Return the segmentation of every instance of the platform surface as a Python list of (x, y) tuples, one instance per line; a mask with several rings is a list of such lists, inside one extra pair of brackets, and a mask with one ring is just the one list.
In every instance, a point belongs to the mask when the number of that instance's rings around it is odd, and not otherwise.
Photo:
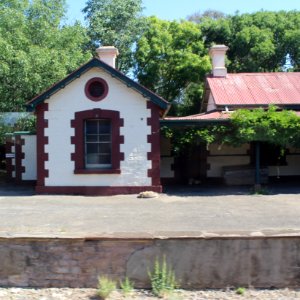
[(300, 236), (300, 188), (295, 187), (275, 188), (269, 191), (271, 195), (254, 195), (249, 193), (249, 188), (221, 188), (217, 189), (200, 187), (188, 189), (184, 188), (168, 189), (165, 194), (160, 194), (158, 198), (140, 199), (135, 195), (126, 195), (102, 197), (35, 195), (33, 189), (2, 186), (0, 190), (0, 237), (7, 238), (12, 237), (28, 237), (97, 238), (101, 237), (114, 238), (154, 238), (189, 237), (246, 236)]

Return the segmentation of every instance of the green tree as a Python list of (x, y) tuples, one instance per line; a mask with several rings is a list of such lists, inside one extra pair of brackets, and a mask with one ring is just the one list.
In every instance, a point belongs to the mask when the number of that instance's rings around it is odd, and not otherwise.
[(207, 18), (214, 20), (216, 20), (221, 19), (226, 17), (226, 14), (220, 11), (210, 9), (203, 12), (203, 13), (199, 11), (187, 17), (187, 20), (192, 22), (199, 23), (200, 23)]
[(119, 69), (126, 73), (133, 67), (133, 61), (132, 57), (133, 53), (133, 49), (143, 29), (143, 18), (141, 17), (142, 9), (142, 0), (88, 0), (84, 9), (85, 18), (88, 22), (88, 33), (90, 40), (90, 47), (92, 51), (99, 46), (114, 46), (119, 49), (120, 54), (118, 58), (117, 65)]
[(299, 70), (299, 54), (300, 56), (299, 46), (300, 11), (283, 11), (277, 12), (262, 11), (250, 14), (236, 14), (232, 16), (228, 15), (221, 18), (215, 18), (207, 16), (201, 19), (200, 25), (204, 38), (206, 47), (210, 47), (213, 43), (229, 45), (228, 58), (228, 70), (231, 72), (253, 72), (276, 71), (282, 71), (285, 67), (287, 57), (289, 56), (294, 70)]
[(203, 43), (201, 31), (198, 25), (185, 21), (181, 22), (173, 21), (174, 22), (160, 20), (154, 16), (147, 19), (147, 26), (142, 36), (138, 41), (135, 55), (136, 63), (136, 76), (139, 82), (160, 95), (174, 104), (172, 113), (177, 114), (184, 114), (192, 112), (199, 109), (200, 100), (203, 89), (203, 85), (205, 74), (211, 69), (210, 61)]
[(89, 58), (91, 54), (83, 50), (83, 45), (87, 44), (87, 38), (85, 30), (79, 23), (72, 25), (62, 25), (62, 21), (65, 13), (65, 0), (47, 0), (17, 1), (8, 0), (0, 2), (0, 111), (21, 111), (25, 109), (24, 103), (51, 85), (64, 77)]

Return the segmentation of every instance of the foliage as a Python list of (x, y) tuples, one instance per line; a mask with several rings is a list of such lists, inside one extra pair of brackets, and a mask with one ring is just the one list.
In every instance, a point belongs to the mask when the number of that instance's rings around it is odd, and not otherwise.
[(32, 115), (30, 115), (30, 116), (19, 119), (14, 125), (10, 125), (6, 124), (5, 120), (2, 116), (0, 119), (0, 145), (1, 145), (5, 144), (6, 136), (6, 134), (12, 133), (18, 131), (28, 131), (34, 133), (36, 132), (36, 117)]
[(199, 23), (203, 22), (206, 18), (213, 19), (211, 20), (216, 20), (221, 19), (226, 17), (226, 16), (223, 12), (216, 10), (209, 9), (201, 13), (202, 12), (197, 12), (187, 17), (187, 20), (192, 22)]
[(172, 293), (178, 287), (178, 283), (176, 282), (175, 275), (174, 271), (169, 267), (168, 266), (166, 262), (166, 258), (164, 256), (162, 263), (156, 258), (154, 265), (154, 269), (152, 273), (148, 272), (149, 277), (151, 281), (151, 284), (152, 290), (155, 296), (162, 297)]
[(130, 281), (128, 277), (126, 277), (125, 280), (120, 282), (120, 286), (122, 290), (122, 291), (125, 296), (128, 295), (133, 292), (134, 286), (133, 282)]
[(270, 190), (269, 190), (266, 188), (258, 186), (257, 189), (255, 186), (254, 188), (251, 192), (251, 194), (256, 195), (269, 195), (271, 194)]
[(242, 287), (240, 287), (235, 290), (236, 294), (240, 295), (244, 295), (246, 291), (246, 289)]
[(111, 45), (115, 46), (120, 52), (117, 63), (118, 68), (124, 72), (128, 72), (132, 66), (133, 61), (132, 58), (132, 54), (133, 48), (141, 33), (143, 28), (143, 18), (141, 17), (142, 7), (142, 0), (88, 0), (84, 9), (85, 18), (88, 22), (88, 34), (91, 41), (90, 46), (92, 51), (100, 45), (104, 46)]
[(1, 120), (0, 121), (0, 145), (5, 145), (6, 139), (6, 135), (12, 133), (13, 131), (12, 127), (7, 125)]
[(197, 13), (189, 17), (187, 21), (165, 21), (154, 17), (146, 18), (147, 25), (138, 41), (135, 53), (135, 75), (139, 82), (160, 95), (172, 103), (170, 114), (175, 115), (199, 114), (205, 78), (211, 67), (208, 55), (208, 50), (212, 44), (225, 44), (229, 46), (227, 66), (229, 72), (268, 72), (288, 70), (293, 71), (300, 69), (300, 30), (300, 11), (287, 11), (272, 12), (262, 11), (250, 14), (225, 15), (217, 11), (209, 11), (202, 13)]
[(73, 25), (61, 25), (65, 14), (65, 0), (46, 0), (20, 1), (2, 0), (0, 6), (0, 111), (23, 111), (25, 102), (29, 100), (54, 83), (63, 78), (69, 73), (88, 59), (91, 55), (84, 50), (83, 46), (87, 41), (85, 30), (78, 22)]
[(270, 106), (268, 110), (265, 110), (261, 108), (252, 110), (248, 110), (244, 109), (235, 111), (231, 116), (231, 120), (235, 135), (235, 144), (242, 144), (251, 141), (261, 141), (284, 147), (288, 145), (300, 146), (300, 118), (292, 111), (286, 110), (278, 111), (275, 106)]
[(97, 295), (101, 297), (101, 299), (106, 299), (112, 292), (116, 290), (116, 282), (112, 280), (105, 276), (100, 276), (98, 279)]
[[(136, 76), (139, 82), (173, 103), (173, 114), (177, 114), (176, 105), (199, 107), (199, 100), (202, 94), (205, 75), (210, 69), (210, 61), (203, 43), (201, 31), (198, 25), (185, 21), (180, 22), (174, 21), (163, 21), (155, 17), (151, 17), (147, 19), (147, 25), (144, 33), (137, 43), (137, 48), (135, 53), (136, 65)], [(180, 113), (184, 114), (186, 110), (182, 109)], [(192, 94), (192, 97), (188, 97), (188, 92)]]
[(233, 132), (233, 128), (228, 124), (227, 126), (219, 124), (220, 125), (208, 125), (204, 127), (200, 128), (194, 127), (187, 127), (183, 129), (162, 127), (160, 132), (166, 137), (172, 139), (173, 151), (175, 156), (179, 155), (187, 150), (190, 146), (190, 144), (199, 144), (203, 143), (207, 145), (208, 148), (211, 143), (224, 144), (231, 144), (233, 137), (231, 134)]
[(31, 115), (27, 117), (20, 118), (13, 127), (13, 130), (16, 131), (28, 131), (34, 133), (36, 132), (36, 117), (33, 115)]
[(185, 150), (192, 143), (196, 144), (203, 143), (209, 144), (213, 143), (237, 146), (254, 141), (267, 142), (274, 145), (279, 146), (283, 149), (290, 145), (296, 147), (300, 147), (300, 118), (293, 111), (285, 110), (279, 111), (275, 106), (271, 106), (267, 109), (260, 108), (251, 110), (245, 109), (240, 109), (233, 112), (229, 121), (227, 124), (210, 125), (200, 128), (191, 127), (183, 129), (173, 129), (165, 127), (161, 129), (163, 135), (172, 139), (174, 147), (175, 154)]
[(257, 72), (280, 71), (286, 68), (286, 60), (289, 56), (292, 66), (292, 70), (299, 70), (300, 57), (299, 46), (300, 11), (281, 11), (277, 12), (261, 11), (250, 14), (236, 14), (232, 16), (228, 15), (217, 18), (212, 17), (199, 18), (193, 21), (199, 22), (205, 41), (206, 47), (210, 47), (213, 43), (229, 45), (228, 57), (229, 61), (228, 68), (229, 72)]

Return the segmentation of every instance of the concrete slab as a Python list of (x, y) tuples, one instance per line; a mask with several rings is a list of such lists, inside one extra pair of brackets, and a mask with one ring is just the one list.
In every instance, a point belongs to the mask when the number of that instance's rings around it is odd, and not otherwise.
[(249, 195), (249, 188), (219, 189), (206, 189), (202, 188), (169, 190), (157, 198), (140, 199), (135, 195), (125, 195), (105, 197), (64, 196), (42, 195), (34, 195), (33, 189), (0, 187), (0, 237), (34, 237), (47, 238), (51, 237), (78, 238), (144, 238), (196, 237), (200, 238), (229, 237), (300, 236), (300, 190), (294, 187), (269, 195)]

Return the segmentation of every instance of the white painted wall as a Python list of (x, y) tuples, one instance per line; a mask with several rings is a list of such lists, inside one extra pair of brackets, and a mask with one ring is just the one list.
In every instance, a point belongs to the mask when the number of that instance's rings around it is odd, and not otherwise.
[[(217, 144), (212, 144), (209, 148), (208, 162), (210, 165), (210, 170), (207, 171), (207, 177), (223, 177), (222, 170), (224, 166), (246, 165), (250, 163), (250, 156), (245, 156), (250, 146), (246, 144), (240, 147), (236, 148), (223, 145), (220, 149)], [(268, 168), (269, 176), (300, 176), (300, 149), (291, 148), (288, 155), (286, 156), (287, 164), (286, 166), (269, 166)]]
[(174, 178), (175, 174), (174, 175), (174, 170), (172, 170), (172, 166), (174, 163), (174, 157), (170, 156), (172, 155), (172, 147), (171, 140), (161, 135), (160, 142), (161, 161), (160, 168), (160, 177), (163, 178)]
[(226, 145), (212, 144), (210, 144), (208, 149), (209, 151), (209, 155), (219, 155), (217, 156), (226, 155), (240, 155), (247, 154), (247, 150), (248, 152), (250, 148), (249, 144), (245, 144), (239, 147), (235, 147)]
[(207, 162), (210, 166), (210, 168), (207, 172), (207, 177), (223, 177), (223, 167), (228, 166), (246, 165), (250, 163), (250, 156), (246, 154), (250, 146), (246, 144), (242, 146), (237, 148), (224, 145), (220, 148), (218, 144), (212, 144), (209, 148), (209, 154), (207, 158)]
[(173, 169), (172, 171), (172, 166), (174, 163), (174, 157), (161, 157), (160, 175), (161, 178), (174, 178), (175, 176)]
[[(49, 144), (44, 147), (49, 156), (49, 161), (46, 162), (46, 167), (49, 171), (49, 177), (45, 179), (45, 186), (151, 186), (151, 180), (148, 176), (148, 169), (151, 168), (151, 161), (147, 161), (147, 152), (150, 152), (151, 147), (147, 140), (147, 136), (151, 131), (150, 126), (147, 126), (147, 118), (151, 116), (151, 109), (146, 109), (147, 101), (145, 98), (105, 72), (95, 68), (93, 68), (79, 78), (68, 85), (46, 101), (49, 105), (49, 111), (45, 112), (45, 117), (48, 121), (48, 128), (45, 129), (45, 135), (49, 137)], [(74, 130), (70, 124), (71, 120), (75, 118), (75, 112), (92, 109), (96, 108), (120, 111), (120, 117), (124, 119), (124, 127), (121, 127), (121, 133), (125, 138), (125, 143), (121, 145), (121, 152), (124, 152), (125, 160), (121, 162), (121, 174), (74, 174), (74, 163), (71, 159), (71, 155), (74, 151), (74, 145), (71, 144), (71, 136), (74, 136)], [(86, 82), (92, 77), (100, 77), (107, 81), (109, 88), (109, 92), (106, 98), (99, 102), (95, 102), (90, 100), (85, 96), (84, 89)]]
[(23, 146), (22, 144), (22, 151), (25, 155), (25, 157), (22, 161), (22, 166), (25, 167), (25, 173), (22, 173), (22, 180), (36, 180), (37, 178), (37, 163), (36, 142), (36, 135), (22, 135), (21, 137), (25, 142)]
[(290, 154), (292, 155), (287, 155), (286, 159), (287, 161), (287, 165), (285, 166), (272, 166), (268, 167), (269, 172), (269, 176), (296, 176), (300, 175), (300, 155), (296, 155)]
[(217, 107), (215, 103), (214, 99), (212, 95), (212, 93), (210, 93), (209, 96), (209, 98), (207, 106), (207, 110), (208, 112), (216, 109)]

